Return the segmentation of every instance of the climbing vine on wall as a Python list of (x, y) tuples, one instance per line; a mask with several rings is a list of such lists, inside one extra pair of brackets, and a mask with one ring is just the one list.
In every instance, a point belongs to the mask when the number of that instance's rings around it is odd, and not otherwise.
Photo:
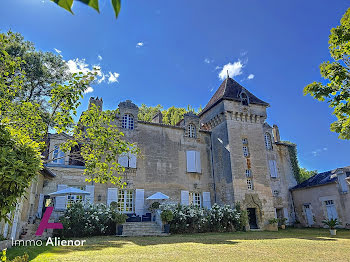
[(288, 148), (290, 159), (290, 160), (292, 167), (294, 175), (295, 178), (298, 184), (302, 182), (300, 171), (299, 163), (298, 162), (296, 145), (288, 141), (285, 141), (283, 142), (289, 144)]

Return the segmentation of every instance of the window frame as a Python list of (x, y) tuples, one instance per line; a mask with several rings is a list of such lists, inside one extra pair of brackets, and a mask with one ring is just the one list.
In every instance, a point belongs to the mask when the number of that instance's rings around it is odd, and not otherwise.
[(247, 185), (247, 189), (250, 190), (254, 190), (252, 178), (247, 178), (246, 181)]
[(271, 150), (273, 149), (272, 144), (272, 137), (270, 133), (269, 132), (265, 132), (264, 138), (265, 144), (266, 151), (267, 150)]
[(194, 124), (190, 123), (188, 126), (188, 137), (192, 138), (196, 138), (196, 126)]
[(122, 118), (122, 128), (127, 129), (133, 130), (134, 128), (134, 117), (133, 115), (129, 113), (125, 113)]
[(190, 205), (201, 207), (202, 205), (201, 193), (197, 192), (189, 192), (189, 201)]
[(135, 194), (134, 190), (130, 189), (121, 189), (123, 190), (118, 190), (117, 194), (117, 210), (122, 213), (133, 213), (135, 208)]

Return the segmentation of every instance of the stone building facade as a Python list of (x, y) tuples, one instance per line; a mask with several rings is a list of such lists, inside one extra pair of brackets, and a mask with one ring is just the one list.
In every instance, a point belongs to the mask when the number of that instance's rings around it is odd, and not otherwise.
[[(294, 146), (280, 141), (278, 127), (266, 123), (268, 104), (255, 96), (234, 80), (227, 77), (200, 114), (186, 113), (181, 121), (175, 126), (163, 124), (161, 112), (157, 114), (151, 122), (138, 121), (138, 107), (129, 100), (119, 103), (118, 127), (125, 135), (125, 139), (136, 144), (140, 151), (138, 155), (119, 156), (118, 162), (126, 168), (123, 178), (127, 185), (124, 189), (117, 188), (111, 184), (94, 184), (85, 182), (85, 178), (82, 174), (84, 169), (83, 163), (71, 159), (60, 151), (59, 146), (69, 136), (50, 134), (47, 155), (49, 163), (45, 165), (46, 174), (42, 176), (42, 183), (37, 188), (33, 197), (34, 205), (20, 220), (25, 222), (32, 217), (41, 215), (50, 201), (47, 194), (69, 187), (77, 187), (91, 193), (85, 200), (77, 196), (56, 197), (54, 205), (57, 212), (62, 211), (73, 202), (81, 200), (109, 205), (113, 201), (117, 202), (120, 211), (140, 215), (147, 213), (149, 202), (145, 199), (158, 191), (170, 197), (168, 201), (173, 203), (192, 204), (208, 208), (214, 203), (234, 205), (238, 202), (249, 212), (249, 229), (269, 229), (268, 220), (277, 216), (287, 218), (289, 224), (294, 221), (294, 209), (289, 189), (296, 185), (291, 164), (288, 147)], [(90, 98), (90, 104), (94, 103), (103, 111), (103, 100), (98, 98)]]
[(350, 166), (341, 168), (317, 174), (300, 184), (291, 189), (295, 206), (296, 217), (301, 224), (302, 225), (308, 227), (322, 227), (323, 225), (322, 220), (336, 219), (340, 222), (339, 227), (350, 228), (350, 198), (349, 194), (350, 172)]

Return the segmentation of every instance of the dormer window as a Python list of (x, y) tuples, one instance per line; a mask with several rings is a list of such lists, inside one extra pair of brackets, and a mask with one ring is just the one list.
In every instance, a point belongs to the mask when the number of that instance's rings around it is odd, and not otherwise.
[(247, 106), (249, 105), (249, 99), (246, 93), (244, 93), (244, 92), (240, 94), (241, 101), (242, 105)]
[(134, 119), (133, 115), (129, 114), (125, 114), (122, 119), (122, 128), (129, 129), (134, 129)]
[(63, 151), (61, 149), (60, 151), (59, 145), (56, 145), (55, 144), (54, 149), (52, 153), (52, 163), (59, 164), (63, 165), (65, 162), (65, 155)]
[(188, 136), (191, 138), (196, 138), (196, 128), (193, 124), (189, 124), (188, 127)]
[(265, 144), (266, 150), (272, 150), (272, 141), (271, 136), (267, 131), (265, 134)]

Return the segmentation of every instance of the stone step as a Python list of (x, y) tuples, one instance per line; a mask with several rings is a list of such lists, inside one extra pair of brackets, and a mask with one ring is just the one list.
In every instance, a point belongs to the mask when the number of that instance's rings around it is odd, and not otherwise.
[(155, 222), (128, 222), (124, 224), (123, 225), (123, 232), (122, 236), (165, 236), (169, 234), (162, 233), (161, 227)]

